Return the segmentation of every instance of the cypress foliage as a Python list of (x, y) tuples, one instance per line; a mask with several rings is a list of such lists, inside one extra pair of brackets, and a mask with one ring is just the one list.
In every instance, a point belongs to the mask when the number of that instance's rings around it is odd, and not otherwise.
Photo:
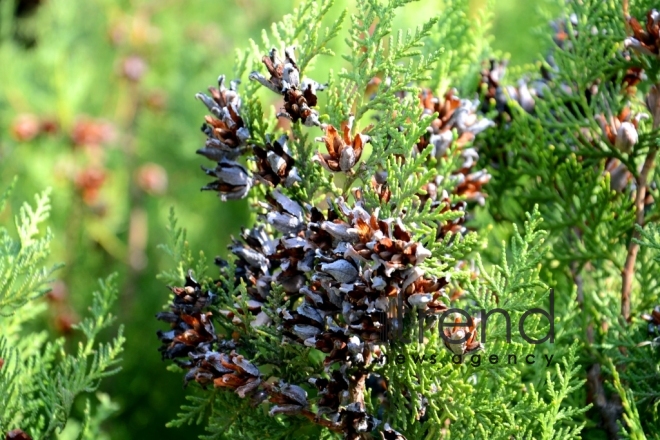
[[(655, 158), (657, 150), (659, 13), (646, 2), (568, 1), (544, 36), (553, 50), (536, 65), (505, 78), (506, 63), (490, 48), (486, 37), (488, 13), (476, 21), (469, 12), (467, 2), (449, 1), (439, 18), (432, 17), (412, 29), (394, 29), (395, 17), (410, 1), (366, 1), (347, 12), (335, 14), (331, 1), (305, 2), (237, 56), (236, 82), (227, 83), (224, 73), (209, 95), (197, 94), (210, 113), (202, 129), (207, 140), (198, 153), (217, 164), (203, 170), (214, 180), (202, 189), (216, 191), (224, 204), (246, 197), (255, 215), (231, 247), (229, 260), (215, 259), (220, 271), (195, 266), (183, 234), (172, 216), (176, 270), (165, 275), (173, 294), (169, 310), (158, 315), (171, 329), (159, 333), (162, 354), (195, 390), (172, 425), (204, 424), (210, 438), (411, 438), (656, 438), (658, 361), (657, 256), (658, 245)], [(335, 70), (321, 80), (311, 69), (317, 56), (330, 56)], [(459, 308), (471, 315), (467, 327), (447, 327), (449, 311)], [(262, 102), (264, 92), (279, 94), (278, 108), (264, 113)], [(343, 49), (331, 40), (343, 32), (346, 36)], [(507, 311), (511, 325), (499, 314), (492, 309)], [(530, 309), (550, 310), (546, 318)]]
[[(110, 311), (116, 297), (115, 277), (100, 281), (100, 290), (95, 293), (89, 316), (72, 327), (84, 336), (74, 353), (67, 353), (64, 336), (50, 341), (46, 332), (34, 332), (32, 323), (46, 308), (46, 303), (37, 300), (50, 291), (51, 276), (58, 266), (49, 266), (47, 262), (52, 235), (49, 231), (42, 233), (42, 224), (47, 220), (50, 211), (49, 190), (35, 197), (34, 206), (25, 202), (15, 220), (17, 236), (4, 227), (0, 227), (0, 328), (0, 395), (2, 399), (0, 407), (0, 430), (7, 439), (49, 439), (61, 433), (69, 420), (76, 397), (95, 393), (102, 379), (119, 371), (120, 356), (123, 350), (124, 339), (121, 328), (116, 338), (107, 343), (98, 341), (100, 332), (112, 325), (115, 320)], [(95, 399), (87, 399), (77, 439), (102, 439), (101, 423), (119, 409), (105, 393), (97, 393)], [(11, 188), (0, 198), (0, 212), (10, 196)]]

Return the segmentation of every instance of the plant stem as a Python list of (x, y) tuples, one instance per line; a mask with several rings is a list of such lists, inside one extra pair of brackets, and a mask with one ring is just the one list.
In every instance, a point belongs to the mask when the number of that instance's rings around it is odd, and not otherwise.
[[(628, 248), (627, 256), (622, 275), (621, 314), (628, 321), (630, 321), (631, 296), (632, 284), (634, 277), (634, 269), (638, 251), (639, 251), (639, 245), (636, 240), (639, 238), (639, 233), (636, 227), (633, 231), (632, 238)], [(652, 146), (646, 158), (641, 172), (637, 181), (637, 187), (635, 203), (636, 213), (636, 217), (635, 226), (644, 227), (644, 202), (645, 202), (648, 177), (649, 173), (653, 167), (658, 147)]]

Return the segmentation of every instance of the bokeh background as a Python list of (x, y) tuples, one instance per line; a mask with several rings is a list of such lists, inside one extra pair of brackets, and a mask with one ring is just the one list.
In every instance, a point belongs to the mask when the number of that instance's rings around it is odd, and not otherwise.
[[(48, 187), (53, 187), (53, 212), (49, 225), (54, 234), (52, 261), (65, 263), (49, 296), (50, 310), (44, 321), (54, 334), (67, 336), (71, 348), (77, 341), (70, 327), (85, 312), (97, 279), (118, 271), (121, 289), (116, 315), (125, 327), (127, 342), (122, 372), (102, 383), (101, 391), (109, 393), (121, 409), (104, 427), (113, 439), (157, 438), (161, 440), (197, 437), (202, 428), (168, 429), (164, 424), (173, 418), (185, 398), (180, 375), (167, 372), (157, 350), (156, 330), (163, 326), (153, 318), (166, 302), (170, 291), (155, 276), (172, 263), (158, 245), (167, 240), (168, 209), (174, 206), (181, 225), (187, 228), (190, 246), (195, 252), (204, 251), (211, 264), (213, 256), (225, 254), (230, 234), (236, 234), (248, 219), (246, 202), (221, 203), (213, 194), (198, 191), (207, 180), (198, 168), (205, 161), (194, 153), (205, 138), (199, 129), (206, 110), (193, 96), (213, 84), (220, 72), (232, 77), (235, 49), (248, 47), (249, 38), (258, 38), (262, 29), (295, 7), (296, 1), (218, 0), (0, 0), (0, 189), (8, 187), (14, 175), (19, 178), (12, 208), (1, 213), (0, 221), (10, 222), (21, 201)], [(538, 13), (536, 2), (525, 0), (499, 0), (492, 3), (492, 47), (511, 59), (511, 67), (533, 62), (544, 49), (534, 31), (548, 25), (547, 17)], [(407, 8), (398, 25), (413, 26), (442, 11), (442, 0), (424, 0)], [(341, 61), (324, 58), (315, 65), (320, 76), (330, 68), (341, 68)], [(487, 5), (484, 0), (473, 0), (471, 12), (476, 19)], [(336, 0), (335, 13), (353, 4), (347, 0)], [(334, 45), (341, 51), (342, 37)]]

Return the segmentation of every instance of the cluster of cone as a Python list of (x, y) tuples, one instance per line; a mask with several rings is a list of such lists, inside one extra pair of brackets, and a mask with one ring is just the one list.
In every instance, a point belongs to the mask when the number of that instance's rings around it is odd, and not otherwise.
[[(496, 111), (495, 121), (499, 124), (509, 124), (513, 116), (511, 104), (515, 103), (527, 113), (534, 114), (538, 101), (543, 99), (556, 79), (559, 68), (555, 62), (555, 51), (572, 51), (573, 41), (580, 38), (578, 30), (578, 17), (573, 14), (567, 19), (558, 20), (552, 23), (553, 32), (554, 50), (547, 56), (538, 79), (521, 78), (515, 87), (501, 85), (506, 69), (506, 61), (490, 60), (482, 71), (478, 90), (483, 96), (482, 112)], [(635, 62), (634, 54), (643, 55), (659, 56), (660, 38), (660, 12), (651, 9), (647, 14), (644, 27), (633, 17), (626, 18), (633, 35), (625, 39), (624, 44), (625, 50), (619, 52), (617, 56), (628, 64), (622, 78), (615, 75), (610, 79), (614, 83), (619, 81), (618, 85), (627, 97), (635, 94), (635, 87), (645, 76), (641, 63)], [(647, 113), (634, 113), (627, 104), (615, 115), (608, 109), (594, 117), (600, 127), (600, 133), (582, 132), (579, 137), (592, 143), (595, 149), (598, 143), (624, 154), (631, 154), (639, 141), (639, 122), (650, 117)], [(633, 175), (624, 163), (614, 157), (608, 157), (603, 171), (610, 174), (611, 189), (620, 192), (632, 192), (636, 190)], [(581, 94), (586, 98), (587, 103), (591, 103), (604, 85), (597, 81), (584, 90), (577, 90), (569, 84), (557, 84), (568, 98)], [(647, 107), (652, 117), (658, 110), (658, 90), (652, 90), (647, 97)], [(566, 106), (574, 111), (579, 112), (579, 106)], [(648, 195), (646, 205), (653, 203), (652, 196)], [(578, 114), (579, 118), (587, 116)]]
[[(215, 168), (203, 168), (206, 174), (217, 179), (201, 189), (217, 191), (222, 201), (245, 198), (254, 184), (255, 179), (272, 186), (282, 185), (289, 187), (295, 182), (300, 180), (287, 144), (288, 139), (286, 134), (275, 141), (268, 139), (265, 145), (249, 145), (250, 133), (241, 116), (241, 99), (237, 92), (237, 82), (232, 81), (228, 90), (225, 86), (225, 76), (220, 76), (218, 80), (218, 88), (209, 88), (211, 96), (201, 93), (196, 95), (206, 106), (212, 114), (207, 116), (202, 128), (207, 137), (204, 147), (196, 152), (218, 163)], [(243, 164), (238, 161), (239, 157), (250, 151), (256, 160), (257, 170), (254, 176)]]
[[(233, 81), (226, 89), (223, 75), (209, 94), (196, 95), (211, 112), (202, 128), (208, 139), (198, 153), (218, 163), (215, 168), (204, 170), (216, 180), (202, 189), (217, 190), (222, 200), (245, 198), (256, 181), (268, 185), (267, 199), (256, 206), (262, 213), (253, 229), (244, 229), (229, 247), (234, 262), (215, 259), (225, 280), (245, 287), (243, 296), (236, 297), (231, 310), (218, 306), (219, 317), (212, 317), (213, 292), (204, 291), (189, 273), (184, 286), (172, 288), (171, 311), (159, 313), (158, 319), (170, 323), (170, 331), (159, 332), (163, 357), (173, 359), (186, 370), (185, 383), (194, 381), (203, 387), (227, 388), (257, 404), (267, 400), (272, 404), (270, 414), (300, 415), (343, 435), (347, 439), (357, 439), (378, 427), (382, 438), (402, 440), (404, 436), (366, 411), (365, 400), (366, 386), (374, 363), (381, 361), (382, 349), (401, 329), (394, 308), (407, 317), (414, 309), (425, 311), (427, 316), (447, 311), (449, 279), (427, 275), (421, 265), (432, 254), (414, 238), (400, 218), (383, 217), (378, 209), (367, 209), (361, 189), (355, 188), (350, 206), (343, 197), (328, 198), (323, 209), (294, 201), (287, 190), (300, 181), (295, 158), (287, 147), (288, 135), (256, 146), (241, 115), (241, 101)], [(458, 98), (453, 90), (438, 99), (427, 89), (419, 96), (424, 117), (437, 113), (426, 134), (417, 142), (415, 155), (430, 147), (429, 162), (452, 159), (449, 154), (459, 154), (459, 168), (449, 177), (453, 184), (445, 186), (440, 177), (426, 184), (418, 196), (421, 207), (464, 212), (468, 202), (484, 203), (482, 187), (491, 177), (483, 170), (474, 170), (479, 154), (467, 145), (493, 122), (477, 116), (480, 102)], [(283, 111), (277, 115), (308, 126), (319, 126), (325, 134), (315, 140), (325, 143), (326, 151), (313, 159), (330, 172), (351, 174), (370, 139), (366, 133), (353, 134), (353, 117), (336, 127), (319, 123), (316, 92), (324, 87), (312, 80), (302, 80), (291, 48), (286, 49), (283, 61), (274, 49), (262, 59), (270, 78), (253, 71), (250, 77), (284, 98)], [(312, 347), (324, 353), (325, 374), (309, 378), (309, 384), (317, 389), (318, 396), (310, 402), (304, 389), (296, 384), (275, 383), (262, 375), (258, 367), (243, 356), (247, 352), (237, 331), (232, 339), (220, 339), (215, 333), (211, 318), (220, 318), (236, 328), (274, 326), (286, 343)], [(388, 203), (391, 194), (385, 171), (375, 174), (370, 185), (382, 202)], [(464, 215), (438, 227), (438, 238), (466, 232)], [(464, 354), (481, 348), (476, 339), (476, 329), (472, 327), (469, 343), (446, 344), (451, 352)], [(276, 308), (269, 300), (277, 287), (291, 308)], [(417, 392), (407, 398), (416, 400), (420, 419), (429, 400)], [(256, 164), (252, 172), (238, 161), (248, 152)], [(461, 339), (448, 330), (450, 339)], [(453, 193), (438, 190), (450, 186)]]

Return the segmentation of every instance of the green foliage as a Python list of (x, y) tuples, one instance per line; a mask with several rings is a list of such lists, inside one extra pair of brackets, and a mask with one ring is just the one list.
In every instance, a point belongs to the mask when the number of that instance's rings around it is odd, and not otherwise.
[(206, 270), (206, 264), (204, 254), (201, 250), (199, 256), (196, 260), (192, 255), (188, 242), (186, 239), (187, 233), (185, 229), (178, 226), (178, 221), (175, 214), (174, 208), (171, 208), (169, 215), (169, 225), (168, 229), (170, 240), (170, 244), (164, 244), (159, 246), (176, 264), (175, 269), (169, 270), (165, 270), (158, 275), (158, 279), (163, 281), (170, 285), (182, 283), (185, 278), (187, 270), (194, 268), (194, 272), (200, 276), (204, 274)]
[[(17, 239), (4, 227), (0, 229), (3, 243), (1, 266), (11, 281), (5, 289), (12, 293), (5, 304), (11, 304), (13, 313), (0, 318), (3, 333), (0, 337), (0, 357), (3, 361), (0, 371), (0, 391), (4, 403), (0, 411), (0, 432), (4, 433), (20, 427), (35, 439), (49, 438), (63, 430), (71, 414), (77, 396), (97, 390), (100, 380), (119, 371), (120, 356), (125, 341), (120, 327), (118, 336), (110, 343), (97, 342), (99, 333), (112, 325), (115, 319), (109, 312), (116, 298), (115, 276), (100, 282), (101, 291), (94, 293), (89, 316), (73, 327), (84, 335), (84, 342), (79, 342), (76, 354), (67, 354), (65, 347), (66, 341), (63, 337), (47, 343), (46, 333), (34, 333), (28, 324), (45, 308), (36, 299), (49, 290), (46, 285), (53, 270), (43, 267), (48, 256), (50, 235), (40, 236), (40, 226), (48, 217), (50, 209), (48, 191), (36, 197), (35, 207), (25, 203), (16, 218)], [(106, 396), (99, 394), (101, 403), (93, 415), (88, 399), (79, 438), (91, 438), (99, 433), (99, 425), (117, 409)], [(12, 290), (12, 284), (20, 284), (20, 288)], [(6, 192), (3, 201), (9, 196)]]
[[(540, 217), (536, 210), (530, 217), (523, 236), (516, 232), (510, 243), (511, 262), (507, 262), (506, 247), (500, 265), (493, 267), (490, 275), (482, 268), (483, 278), (472, 281), (467, 288), (472, 293), (468, 299), (476, 302), (476, 308), (493, 309), (497, 298), (498, 306), (510, 311), (514, 330), (511, 344), (505, 342), (505, 320), (493, 317), (488, 322), (488, 340), (485, 345), (485, 352), (466, 355), (462, 365), (454, 365), (452, 356), (443, 349), (436, 330), (426, 335), (429, 339), (422, 345), (403, 345), (396, 348), (389, 356), (404, 354), (406, 361), (403, 365), (389, 364), (382, 374), (391, 379), (390, 388), (413, 390), (427, 397), (430, 403), (427, 409), (428, 421), (420, 426), (406, 416), (410, 413), (409, 401), (399, 394), (392, 394), (393, 401), (386, 420), (404, 430), (408, 438), (436, 438), (446, 419), (451, 420), (451, 428), (446, 437), (476, 439), (517, 437), (547, 439), (578, 438), (584, 425), (582, 418), (588, 406), (571, 404), (569, 396), (584, 385), (584, 379), (580, 379), (579, 343), (569, 343), (571, 336), (559, 333), (555, 344), (565, 346), (566, 350), (558, 351), (549, 343), (532, 350), (516, 332), (516, 323), (525, 309), (540, 303), (546, 295), (537, 293), (545, 285), (540, 281), (536, 261), (542, 253), (544, 231), (539, 229)], [(537, 320), (526, 320), (525, 327), (527, 335), (548, 334), (548, 328)], [(544, 355), (554, 357), (553, 366), (526, 365), (523, 360), (527, 354), (534, 354), (538, 360)], [(415, 362), (415, 356), (430, 358), (437, 355), (437, 364)], [(499, 362), (493, 363), (488, 359), (493, 355), (499, 357)], [(475, 356), (480, 356), (480, 366), (474, 366)], [(529, 380), (540, 370), (540, 379)], [(514, 365), (509, 357), (514, 355), (517, 361)]]
[[(18, 235), (18, 241), (14, 240), (6, 229), (0, 229), (1, 254), (0, 267), (1, 278), (0, 285), (0, 314), (7, 316), (11, 315), (29, 301), (37, 299), (49, 290), (46, 285), (50, 281), (49, 277), (58, 266), (47, 268), (45, 264), (49, 253), (49, 243), (53, 239), (49, 230), (43, 237), (38, 237), (38, 226), (47, 219), (50, 211), (49, 190), (35, 197), (35, 209), (26, 203), (21, 207), (19, 215), (16, 219), (16, 224)], [(0, 210), (2, 209), (12, 189), (13, 185), (4, 194), (0, 200)]]
[[(362, 187), (366, 207), (402, 221), (432, 255), (420, 266), (426, 274), (450, 279), (448, 291), (465, 290), (454, 304), (472, 310), (502, 306), (511, 311), (513, 342), (505, 343), (504, 319), (496, 314), (489, 319), (487, 342), (478, 367), (453, 365), (434, 322), (426, 322), (425, 344), (390, 348), (408, 354), (436, 355), (438, 362), (389, 363), (378, 371), (391, 379), (391, 407), (382, 419), (412, 438), (601, 438), (606, 437), (657, 438), (660, 364), (657, 336), (640, 317), (658, 305), (660, 175), (651, 170), (643, 226), (636, 225), (635, 185), (649, 152), (656, 148), (658, 135), (651, 118), (640, 121), (638, 142), (626, 153), (605, 137), (598, 118), (616, 116), (624, 109), (648, 113), (644, 101), (660, 70), (659, 60), (623, 47), (630, 32), (625, 13), (644, 21), (648, 9), (658, 6), (647, 0), (563, 1), (399, 0), (266, 2), (142, 1), (91, 0), (73, 8), (66, 2), (0, 1), (0, 188), (20, 174), (13, 198), (0, 197), (0, 225), (17, 218), (17, 234), (0, 229), (0, 357), (6, 361), (0, 372), (0, 433), (34, 419), (35, 438), (68, 422), (57, 438), (193, 438), (206, 429), (209, 438), (334, 438), (303, 417), (269, 417), (266, 405), (254, 408), (231, 392), (194, 390), (179, 417), (181, 368), (172, 376), (162, 366), (151, 335), (160, 327), (151, 317), (161, 308), (167, 285), (182, 285), (188, 270), (220, 300), (212, 309), (218, 333), (250, 347), (243, 354), (260, 365), (265, 375), (296, 383), (325, 373), (321, 351), (285, 343), (273, 328), (236, 327), (220, 316), (226, 310), (248, 323), (246, 285), (233, 283), (234, 262), (219, 276), (203, 255), (224, 257), (232, 235), (258, 221), (257, 212), (246, 208), (269, 192), (260, 186), (245, 203), (222, 204), (196, 190), (203, 184), (194, 150), (203, 143), (197, 128), (202, 110), (192, 97), (218, 72), (241, 80), (242, 111), (254, 144), (261, 145), (289, 128), (275, 118), (282, 100), (246, 78), (269, 50), (294, 44), (301, 72), (329, 86), (319, 94), (320, 121), (338, 126), (355, 114), (352, 134), (363, 131), (373, 138), (353, 173), (330, 174), (312, 160), (322, 148), (318, 129), (292, 124), (289, 145), (303, 180), (285, 193), (295, 201), (323, 207), (328, 194), (354, 202), (353, 187)], [(463, 199), (452, 176), (463, 163), (457, 135), (442, 160), (411, 151), (434, 117), (420, 118), (419, 87), (429, 87), (438, 97), (454, 86), (461, 98), (474, 98), (487, 58), (537, 63), (510, 68), (502, 88), (526, 83), (536, 94), (534, 112), (527, 114), (510, 94), (505, 118), (495, 108), (484, 115), (499, 123), (475, 139), (483, 167), (491, 174), (485, 207), (468, 208), (467, 234), (443, 233), (441, 227), (462, 222), (464, 213), (447, 208)], [(537, 365), (523, 365), (528, 348), (517, 334), (517, 321), (527, 307), (546, 308), (549, 287), (555, 291), (556, 343), (534, 346)], [(112, 324), (108, 309), (112, 289), (121, 292), (117, 317), (129, 334), (121, 373), (97, 383), (115, 369), (121, 337), (110, 343), (98, 332)], [(594, 383), (584, 383), (592, 366), (600, 366), (606, 406), (620, 413), (618, 434), (606, 433), (607, 417), (599, 404), (584, 412)], [(631, 243), (641, 244), (634, 267), (630, 322), (620, 317), (622, 273)], [(43, 328), (90, 307), (74, 335), (53, 340)], [(272, 310), (297, 308), (280, 285), (274, 285), (265, 307), (276, 328), (283, 318)], [(101, 142), (80, 141), (81, 120), (110, 125), (115, 137)], [(144, 185), (144, 165), (159, 165), (170, 185), (161, 192)], [(55, 275), (69, 295), (56, 306), (41, 299)], [(369, 186), (375, 173), (387, 173), (391, 198), (386, 202)], [(105, 177), (95, 198), (85, 192), (83, 174), (102, 170)], [(422, 203), (431, 180), (449, 194), (450, 203)], [(141, 58), (147, 68), (137, 81), (127, 79), (124, 62), (131, 57)], [(643, 67), (645, 76), (632, 92), (621, 82), (629, 67)], [(545, 335), (547, 320), (533, 314), (525, 322), (529, 335)], [(564, 20), (564, 50), (557, 47), (547, 21)], [(489, 354), (517, 354), (518, 365), (490, 365)], [(408, 392), (430, 397), (426, 415), (417, 421), (418, 402)], [(119, 273), (93, 297), (97, 279), (111, 272)], [(413, 316), (405, 322), (410, 340), (417, 340), (417, 322)], [(18, 3), (40, 5), (31, 13), (18, 16)], [(631, 175), (626, 185), (614, 170), (618, 164)], [(49, 211), (48, 195), (54, 207), (47, 231), (41, 226)], [(47, 186), (54, 190), (38, 195), (33, 205), (20, 205)], [(381, 396), (372, 395), (368, 410), (376, 412)], [(123, 409), (112, 423), (101, 425), (119, 406)], [(50, 261), (64, 261), (64, 268), (56, 272)], [(543, 356), (553, 354), (553, 364), (545, 368)], [(316, 389), (303, 385), (314, 403)], [(171, 236), (162, 253), (155, 246)], [(531, 232), (523, 225), (541, 220)], [(7, 414), (16, 425), (4, 425)]]
[[(468, 93), (475, 89), (475, 68), (489, 50), (489, 34), (493, 5), (482, 8), (476, 13), (471, 13), (472, 2), (464, 0), (450, 0), (445, 3), (445, 10), (439, 19), (430, 37), (431, 43), (426, 47), (441, 48), (442, 53), (434, 70), (430, 84), (434, 90), (443, 91), (456, 86), (462, 91)], [(496, 5), (500, 2), (492, 2)]]
[[(657, 304), (657, 263), (655, 253), (658, 203), (646, 201), (640, 206), (635, 197), (642, 185), (648, 194), (655, 196), (658, 176), (653, 166), (647, 174), (642, 164), (653, 163), (657, 122), (652, 108), (643, 106), (657, 80), (657, 59), (624, 50), (624, 39), (632, 33), (621, 13), (622, 3), (613, 1), (566, 2), (554, 27), (563, 33), (561, 42), (555, 32), (552, 52), (543, 63), (546, 73), (534, 80), (521, 80), (537, 89), (533, 111), (525, 112), (511, 99), (511, 123), (503, 125), (484, 142), (493, 146), (506, 139), (506, 148), (489, 150), (488, 161), (495, 165), (491, 210), (494, 218), (521, 222), (525, 212), (538, 203), (547, 233), (548, 250), (538, 261), (543, 267), (542, 278), (559, 293), (570, 289), (576, 292), (579, 329), (575, 335), (582, 343), (584, 370), (600, 372), (600, 365), (609, 367), (602, 376), (589, 373), (589, 389), (596, 406), (587, 414), (595, 423), (587, 425), (584, 434), (587, 438), (625, 434), (631, 438), (645, 438), (653, 435), (658, 422), (657, 394), (658, 357), (640, 315), (649, 313)], [(630, 121), (643, 112), (650, 118), (636, 118), (635, 141), (627, 146), (606, 136), (608, 129), (616, 133), (626, 111)], [(653, 5), (649, 2), (631, 0), (626, 13), (641, 20)], [(646, 75), (632, 88), (624, 81), (633, 81), (624, 75), (642, 67)], [(630, 298), (631, 315), (621, 317), (625, 297)], [(573, 300), (564, 295), (560, 311)], [(626, 291), (626, 280), (632, 278), (632, 288)], [(579, 388), (568, 393), (579, 399)], [(623, 418), (617, 421), (616, 412), (623, 413)], [(545, 31), (547, 40), (553, 34)]]
[[(347, 107), (351, 109), (358, 121), (370, 110), (386, 110), (385, 117), (394, 114), (397, 101), (396, 93), (415, 91), (409, 84), (427, 80), (429, 72), (441, 54), (439, 50), (423, 56), (419, 48), (423, 46), (423, 40), (429, 36), (438, 19), (432, 18), (414, 30), (400, 31), (393, 35), (392, 23), (397, 10), (414, 0), (389, 0), (384, 4), (376, 0), (368, 0), (356, 15), (352, 16), (353, 27), (349, 31), (348, 54), (343, 57), (351, 64), (351, 70), (340, 72), (340, 87), (335, 93), (349, 90), (353, 92), (346, 97)], [(363, 99), (363, 92), (370, 80), (380, 75), (384, 81), (379, 87), (374, 96), (365, 103)], [(347, 119), (347, 114), (331, 114), (331, 122), (336, 123)]]

